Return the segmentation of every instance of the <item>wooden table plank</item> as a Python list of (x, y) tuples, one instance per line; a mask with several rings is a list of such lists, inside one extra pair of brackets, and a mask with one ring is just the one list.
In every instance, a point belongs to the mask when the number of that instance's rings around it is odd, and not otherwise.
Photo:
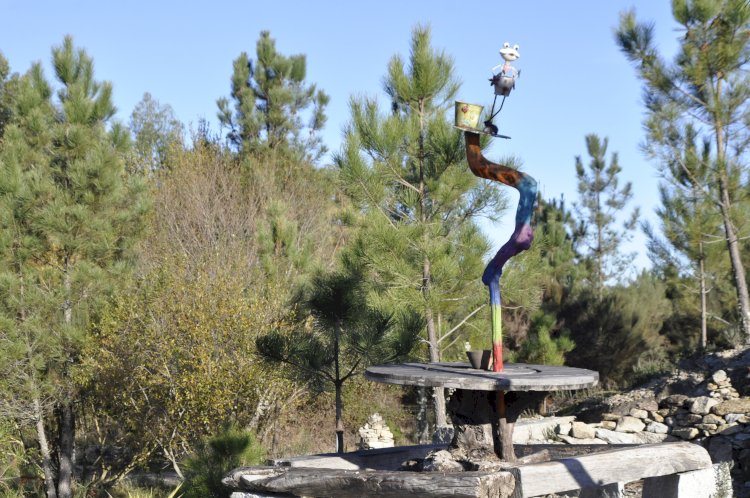
[(484, 391), (545, 391), (572, 390), (591, 387), (597, 384), (599, 377), (597, 372), (590, 370), (570, 367), (526, 364), (505, 364), (503, 372), (493, 372), (474, 369), (467, 363), (405, 363), (370, 366), (365, 373), (365, 378), (372, 381), (391, 384), (451, 388)]
[(627, 483), (641, 479), (709, 468), (713, 465), (707, 451), (701, 446), (686, 442), (677, 442), (638, 446), (582, 456), (565, 458), (543, 463), (517, 466), (510, 470), (516, 477), (517, 486), (513, 498), (526, 498), (578, 489), (602, 486), (618, 482)]

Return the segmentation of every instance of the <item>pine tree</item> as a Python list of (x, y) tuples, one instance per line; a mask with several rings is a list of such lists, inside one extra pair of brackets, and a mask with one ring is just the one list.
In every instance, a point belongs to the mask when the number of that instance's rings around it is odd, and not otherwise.
[(313, 389), (320, 390), (333, 387), (335, 395), (336, 448), (339, 453), (344, 453), (343, 394), (344, 384), (354, 376), (362, 373), (366, 367), (375, 364), (402, 360), (409, 355), (417, 343), (419, 331), (423, 326), (421, 319), (416, 313), (406, 312), (401, 320), (394, 320), (393, 316), (369, 307), (365, 298), (362, 275), (343, 271), (326, 274), (320, 274), (315, 277), (305, 296), (300, 299), (311, 320), (300, 320), (299, 328), (292, 334), (274, 332), (256, 339), (258, 353), (269, 362), (288, 365), (292, 376), (309, 384)]
[[(437, 362), (466, 329), (466, 324), (477, 319), (485, 295), (479, 278), (484, 267), (482, 259), (489, 246), (472, 218), (482, 213), (494, 216), (502, 204), (497, 188), (489, 182), (480, 182), (468, 169), (461, 135), (448, 123), (445, 112), (452, 104), (459, 85), (454, 76), (452, 58), (430, 46), (430, 29), (417, 26), (412, 35), (409, 61), (395, 55), (389, 62), (383, 88), (390, 100), (389, 113), (381, 114), (376, 98), (352, 98), (352, 118), (347, 130), (345, 146), (335, 159), (340, 171), (343, 189), (351, 199), (359, 219), (357, 231), (348, 249), (349, 264), (363, 267), (362, 272), (373, 285), (370, 301), (376, 308), (391, 310), (407, 307), (418, 310), (425, 320), (430, 362)], [(435, 389), (435, 412), (437, 426), (446, 425), (445, 401), (442, 389)]]
[(599, 302), (603, 299), (605, 286), (616, 275), (622, 275), (628, 265), (633, 259), (634, 255), (621, 255), (620, 250), (621, 244), (632, 236), (638, 216), (638, 209), (634, 210), (626, 220), (621, 230), (616, 228), (616, 217), (624, 208), (632, 196), (632, 187), (629, 182), (620, 189), (618, 175), (621, 171), (616, 153), (612, 154), (609, 165), (605, 162), (608, 143), (607, 137), (602, 140), (595, 134), (586, 135), (587, 150), (591, 159), (587, 171), (580, 156), (576, 158), (576, 172), (580, 202), (575, 207), (584, 231), (579, 242), (587, 249), (584, 255), (591, 268), (592, 282)]
[(18, 76), (10, 73), (10, 67), (8, 61), (0, 51), (0, 139), (2, 139), (4, 130), (10, 119), (12, 110), (12, 103), (14, 87), (17, 82)]
[(664, 166), (669, 172), (669, 181), (662, 182), (659, 187), (661, 206), (655, 211), (661, 222), (662, 238), (658, 236), (650, 225), (646, 224), (644, 228), (649, 240), (649, 253), (654, 264), (666, 274), (672, 269), (672, 277), (682, 280), (687, 276), (694, 284), (693, 294), (698, 296), (700, 315), (699, 347), (704, 350), (707, 346), (708, 294), (713, 286), (711, 276), (716, 274), (720, 265), (717, 245), (712, 243), (721, 239), (720, 229), (721, 221), (702, 190), (704, 184), (711, 188), (707, 180), (709, 172), (707, 167), (710, 162), (710, 144), (704, 143), (700, 150), (696, 143), (697, 132), (689, 124), (683, 133), (674, 133), (671, 139), (682, 143), (674, 145), (675, 150), (682, 150), (682, 154), (675, 156)]
[[(76, 50), (70, 37), (52, 51), (56, 77), (61, 85), (54, 103), (53, 90), (37, 63), (20, 81), (11, 117), (0, 147), (0, 311), (0, 368), (4, 382), (2, 403), (36, 428), (48, 497), (69, 498), (72, 494), (76, 390), (74, 376), (81, 346), (86, 342), (89, 323), (99, 303), (117, 282), (128, 263), (136, 235), (140, 232), (146, 205), (141, 182), (125, 175), (125, 160), (129, 147), (127, 131), (115, 123), (107, 128), (115, 111), (111, 101), (111, 84), (95, 82), (92, 59), (82, 50)], [(51, 427), (57, 426), (59, 433), (56, 441), (48, 434)], [(49, 423), (52, 416), (56, 417), (56, 424)]]
[(566, 296), (570, 294), (582, 275), (577, 261), (579, 257), (575, 249), (576, 244), (575, 235), (580, 234), (582, 230), (579, 225), (571, 230), (570, 227), (574, 222), (571, 212), (567, 209), (563, 198), (545, 201), (539, 197), (537, 202), (538, 208), (536, 218), (537, 224), (535, 238), (535, 245), (540, 246), (540, 254), (544, 277), (544, 294), (543, 298), (548, 308), (559, 306)]
[[(321, 90), (317, 90), (315, 85), (306, 83), (306, 56), (300, 55), (285, 56), (277, 52), (275, 42), (268, 31), (262, 31), (256, 46), (256, 58), (254, 63), (244, 51), (233, 63), (233, 73), (231, 81), (231, 105), (228, 97), (217, 100), (219, 110), (218, 117), (221, 124), (229, 129), (227, 139), (238, 151), (249, 152), (270, 150), (282, 153), (292, 153), (297, 157), (316, 161), (326, 152), (317, 133), (327, 121), (324, 110), (330, 98)], [(306, 123), (302, 120), (309, 110)]]
[(705, 181), (698, 182), (700, 192), (714, 207), (721, 218), (728, 257), (731, 263), (739, 311), (739, 318), (746, 341), (750, 344), (750, 304), (745, 269), (740, 250), (742, 205), (745, 201), (745, 189), (740, 184), (747, 182), (746, 145), (749, 139), (750, 101), (747, 96), (750, 91), (750, 4), (744, 0), (677, 0), (672, 3), (672, 14), (685, 35), (679, 39), (679, 52), (671, 64), (658, 54), (653, 41), (653, 25), (637, 21), (633, 10), (622, 14), (616, 39), (625, 56), (634, 63), (638, 75), (644, 82), (648, 155), (660, 162), (660, 168), (670, 177), (669, 169), (664, 167), (683, 154), (684, 141), (674, 140), (675, 134), (681, 135), (689, 123), (698, 133), (698, 138), (711, 144), (712, 151), (705, 167), (709, 173)]

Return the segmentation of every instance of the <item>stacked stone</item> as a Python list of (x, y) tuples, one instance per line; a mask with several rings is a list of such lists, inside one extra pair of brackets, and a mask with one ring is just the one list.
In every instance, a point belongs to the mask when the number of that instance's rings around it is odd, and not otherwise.
[(709, 395), (690, 398), (683, 395), (671, 395), (662, 400), (658, 413), (664, 417), (666, 425), (670, 426), (670, 434), (685, 440), (713, 436), (719, 434), (728, 436), (745, 431), (750, 418), (750, 398), (740, 398), (739, 394), (732, 386), (727, 373), (723, 370), (717, 370), (706, 385)]
[(601, 422), (595, 423), (573, 422), (559, 425), (556, 430), (559, 439), (569, 444), (645, 444), (662, 442), (669, 439), (668, 428), (663, 422), (663, 418), (656, 413), (659, 405), (652, 399), (640, 401), (626, 412), (620, 414), (616, 413), (603, 413)]
[(707, 389), (709, 390), (709, 396), (713, 398), (726, 400), (731, 399), (736, 399), (740, 397), (738, 392), (732, 385), (727, 373), (723, 370), (717, 370), (712, 376), (707, 385)]
[(385, 423), (383, 419), (378, 413), (375, 413), (368, 418), (368, 422), (358, 430), (359, 438), (359, 449), (372, 449), (394, 447), (394, 438), (392, 433)]
[[(750, 398), (741, 398), (738, 393), (732, 386), (727, 373), (721, 369), (712, 375), (706, 385), (708, 395), (694, 397), (678, 394), (671, 395), (657, 403), (655, 399), (643, 399), (616, 407), (619, 413), (603, 413), (599, 423), (568, 422), (559, 424), (555, 431), (559, 440), (571, 444), (593, 443), (634, 444), (659, 442), (670, 439), (695, 440), (718, 435), (727, 436), (737, 435), (740, 441), (750, 441)], [(750, 442), (742, 445), (750, 449)]]

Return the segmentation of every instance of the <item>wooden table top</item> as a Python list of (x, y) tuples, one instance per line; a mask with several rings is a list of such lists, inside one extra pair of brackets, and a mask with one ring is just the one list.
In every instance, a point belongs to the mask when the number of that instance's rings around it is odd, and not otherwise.
[(391, 384), (438, 387), (483, 391), (542, 391), (575, 390), (595, 386), (600, 378), (597, 372), (585, 369), (561, 366), (539, 365), (517, 363), (504, 365), (504, 371), (496, 373), (472, 368), (469, 363), (411, 363), (376, 365), (366, 369), (365, 378), (372, 381)]

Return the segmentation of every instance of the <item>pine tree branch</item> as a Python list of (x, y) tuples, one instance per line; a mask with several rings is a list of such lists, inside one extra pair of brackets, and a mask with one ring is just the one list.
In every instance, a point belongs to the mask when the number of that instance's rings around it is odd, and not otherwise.
[(483, 304), (470, 313), (454, 327), (443, 335), (437, 340), (439, 345), (442, 341), (455, 332), (461, 327), (473, 316), (481, 310), (487, 305)]
[(349, 379), (355, 372), (361, 362), (362, 358), (362, 356), (358, 357), (355, 363), (351, 368), (347, 374), (342, 377), (341, 380), (342, 383)]

